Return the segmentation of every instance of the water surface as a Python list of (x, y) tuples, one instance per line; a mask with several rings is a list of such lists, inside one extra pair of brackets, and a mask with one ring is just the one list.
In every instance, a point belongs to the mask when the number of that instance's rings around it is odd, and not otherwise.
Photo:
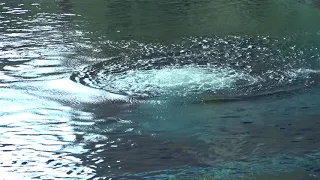
[(283, 1), (273, 0), (261, 2), (247, 0), (221, 1), (190, 0), (160, 1), (89, 1), (77, 0), (41, 1), (27, 0), (13, 1), (0, 1), (0, 169), (2, 177), (41, 179), (110, 179), (203, 179), (207, 178), (226, 179), (319, 179), (320, 157), (319, 151), (320, 103), (319, 85), (320, 75), (320, 7), (318, 1)]

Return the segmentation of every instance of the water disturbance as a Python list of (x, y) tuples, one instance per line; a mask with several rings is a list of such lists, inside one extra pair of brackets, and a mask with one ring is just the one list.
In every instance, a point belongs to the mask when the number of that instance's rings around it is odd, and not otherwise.
[(204, 179), (232, 180), (237, 179), (319, 179), (320, 175), (320, 85), (320, 4), (315, 0), (288, 1), (284, 0), (255, 1), (251, 0), (212, 1), (204, 0), (150, 0), (146, 1), (116, 0), (103, 1), (99, 0), (40, 0), (1, 0), (0, 5), (0, 179), (179, 179), (183, 180)]
[[(92, 87), (105, 90), (109, 92), (140, 98), (160, 96), (164, 98), (168, 96), (188, 96), (208, 94), (217, 94), (226, 98), (240, 98), (243, 96), (251, 96), (272, 94), (278, 92), (285, 92), (305, 88), (317, 83), (319, 79), (319, 68), (320, 64), (319, 55), (319, 51), (317, 47), (308, 48), (301, 46), (294, 40), (284, 38), (280, 39), (268, 37), (243, 37), (231, 36), (223, 39), (219, 38), (191, 38), (170, 46), (160, 48), (155, 45), (148, 45), (152, 47), (152, 52), (146, 57), (134, 57), (129, 56), (117, 57), (89, 66), (78, 72), (73, 73), (70, 79), (83, 84)], [(147, 44), (142, 48), (149, 48)]]

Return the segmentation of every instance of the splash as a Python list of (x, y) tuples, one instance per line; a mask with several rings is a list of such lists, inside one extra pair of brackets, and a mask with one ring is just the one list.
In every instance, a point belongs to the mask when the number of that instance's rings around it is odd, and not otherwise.
[(206, 92), (212, 92), (212, 93), (226, 89), (230, 89), (235, 88), (236, 83), (242, 81), (248, 84), (253, 84), (257, 79), (243, 72), (238, 72), (230, 68), (223, 68), (217, 67), (213, 68), (204, 66), (174, 66), (172, 67), (165, 67), (160, 69), (142, 70), (130, 70), (122, 73), (110, 74), (105, 76), (101, 76), (96, 80), (100, 83), (105, 85), (102, 88), (108, 91), (136, 97), (161, 96), (165, 95), (168, 96), (186, 96)]
[(259, 95), (271, 94), (277, 92), (290, 91), (312, 85), (316, 82), (319, 77), (319, 50), (313, 47), (307, 48), (302, 45), (297, 45), (296, 39), (292, 38), (280, 38), (259, 37), (236, 37), (214, 38), (196, 38), (184, 39), (182, 42), (166, 46), (154, 44), (145, 44), (129, 41), (125, 47), (126, 42), (117, 43), (109, 42), (111, 47), (128, 48), (123, 51), (132, 51), (126, 55), (106, 60), (87, 67), (80, 71), (72, 73), (71, 79), (82, 84), (117, 94), (138, 98), (163, 97), (175, 96), (176, 97), (197, 96), (203, 94), (217, 94), (227, 98), (246, 96), (244, 97)]

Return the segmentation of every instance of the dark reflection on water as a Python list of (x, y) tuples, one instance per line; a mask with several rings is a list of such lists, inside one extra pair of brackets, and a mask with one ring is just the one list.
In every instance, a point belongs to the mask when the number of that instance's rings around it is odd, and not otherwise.
[[(187, 1), (84, 1), (80, 0), (38, 1), (26, 0), (0, 2), (0, 177), (18, 179), (30, 178), (39, 179), (57, 179), (61, 178), (82, 179), (142, 179), (204, 179), (209, 178), (234, 179), (238, 178), (251, 179), (290, 179), (298, 177), (304, 179), (319, 179), (319, 107), (319, 34), (320, 27), (318, 21), (320, 13), (316, 1)], [(205, 63), (207, 57), (214, 61), (215, 68), (232, 68), (240, 72), (247, 71), (252, 75), (264, 73), (266, 78), (280, 77), (286, 70), (309, 69), (306, 74), (291, 71), (291, 78), (284, 79), (300, 90), (270, 93), (270, 85), (277, 90), (283, 88), (273, 80), (262, 85), (269, 92), (260, 96), (249, 95), (240, 100), (236, 99), (229, 101), (219, 94), (203, 93), (200, 101), (197, 96), (179, 97), (157, 97), (141, 99), (131, 99), (126, 96), (114, 94), (98, 88), (91, 88), (74, 82), (69, 79), (73, 72), (87, 73), (80, 70), (84, 68), (94, 71), (93, 77), (105, 77), (110, 58), (119, 56), (130, 61), (118, 60), (117, 66), (124, 69), (140, 60), (151, 61), (160, 57), (164, 60), (182, 60)], [(202, 77), (201, 70), (191, 68), (194, 76)], [(161, 62), (149, 68), (162, 67)], [(217, 79), (230, 80), (227, 75)], [(106, 80), (97, 86), (107, 86)], [(219, 81), (218, 85), (225, 85), (227, 81)], [(191, 73), (184, 71), (183, 77)], [(279, 73), (273, 75), (268, 70)], [(236, 95), (239, 89), (233, 89)]]
[[(245, 35), (249, 34), (260, 35), (284, 35), (294, 33), (312, 32), (317, 32), (317, 22), (320, 13), (312, 1), (305, 2), (293, 1), (249, 1), (245, 0), (227, 1), (209, 1), (205, 0), (193, 1), (130, 1), (117, 1), (112, 1), (100, 2), (91, 6), (99, 10), (96, 14), (95, 18), (89, 17), (93, 26), (89, 27), (90, 31), (99, 36), (107, 34), (109, 39), (137, 39), (145, 41), (150, 40), (157, 40), (164, 42), (177, 40), (182, 37), (216, 35)], [(79, 9), (81, 13), (90, 14), (94, 13)], [(99, 29), (94, 29), (91, 27), (99, 27)], [(303, 20), (308, 18), (308, 21)]]
[(74, 2), (73, 2), (69, 0), (61, 0), (59, 1), (58, 2), (58, 3), (60, 7), (62, 12), (65, 13), (71, 13), (73, 12)]

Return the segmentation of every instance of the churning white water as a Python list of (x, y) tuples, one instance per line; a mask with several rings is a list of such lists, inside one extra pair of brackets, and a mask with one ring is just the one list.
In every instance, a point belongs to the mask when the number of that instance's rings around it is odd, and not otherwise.
[(170, 67), (164, 67), (160, 69), (142, 70), (130, 70), (125, 72), (103, 75), (98, 75), (99, 78), (95, 79), (100, 85), (104, 84), (103, 90), (104, 89), (112, 92), (141, 97), (146, 96), (169, 95), (176, 95), (183, 96), (206, 92), (214, 92), (225, 89), (230, 89), (235, 88), (235, 85), (239, 82), (249, 84), (255, 83), (258, 79), (245, 72), (237, 71), (231, 68), (199, 66), (172, 66)]

